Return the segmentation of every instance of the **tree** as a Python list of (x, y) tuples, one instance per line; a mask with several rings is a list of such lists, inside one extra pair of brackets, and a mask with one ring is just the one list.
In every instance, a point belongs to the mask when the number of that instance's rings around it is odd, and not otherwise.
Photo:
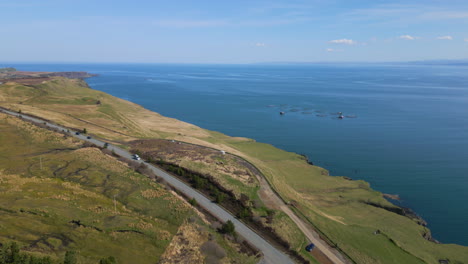
[(16, 242), (12, 242), (11, 244), (4, 247), (5, 261), (6, 259), (5, 263), (19, 263), (20, 259), (19, 248)]
[(215, 202), (218, 203), (222, 203), (225, 199), (225, 194), (221, 192), (218, 192), (215, 197)]
[(102, 259), (99, 261), (99, 264), (115, 264), (117, 263), (115, 258), (113, 256), (109, 256), (109, 257)]
[(82, 131), (83, 134), (87, 134), (87, 129), (85, 127)]
[(64, 260), (64, 264), (75, 264), (77, 263), (77, 259), (76, 252), (74, 251), (66, 251)]
[(220, 230), (221, 233), (230, 235), (234, 235), (235, 233), (235, 227), (232, 221), (228, 220), (227, 222), (223, 224)]
[(242, 219), (247, 218), (251, 216), (251, 212), (250, 211), (247, 207), (243, 207), (239, 213), (239, 215), (238, 215), (240, 219)]
[(197, 206), (198, 204), (197, 200), (194, 198), (193, 198), (189, 200), (189, 203), (193, 206)]

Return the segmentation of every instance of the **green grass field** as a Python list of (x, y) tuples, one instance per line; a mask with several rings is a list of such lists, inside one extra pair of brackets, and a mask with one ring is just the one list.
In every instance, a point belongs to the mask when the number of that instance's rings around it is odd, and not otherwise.
[[(181, 225), (190, 217), (198, 218), (191, 207), (158, 184), (130, 169), (123, 163), (95, 148), (81, 148), (82, 142), (35, 126), (4, 114), (0, 114), (0, 201), (0, 243), (15, 241), (21, 246), (23, 251), (52, 256), (57, 261), (63, 258), (66, 250), (78, 251), (79, 263), (97, 263), (102, 257), (114, 256), (121, 263), (156, 263), (164, 252)], [(252, 262), (252, 258), (239, 253), (227, 244), (225, 246), (229, 253), (227, 259)], [(224, 238), (219, 238), (220, 244)]]
[[(449, 244), (438, 244), (425, 240), (422, 235), (428, 230), (408, 218), (386, 210), (369, 205), (365, 202), (390, 207), (394, 206), (384, 199), (381, 193), (371, 189), (367, 183), (362, 181), (351, 181), (344, 178), (329, 176), (325, 169), (310, 165), (299, 155), (281, 150), (267, 144), (259, 143), (249, 139), (229, 137), (220, 133), (206, 130), (174, 119), (163, 117), (134, 104), (88, 88), (83, 81), (55, 78), (55, 80), (33, 87), (9, 83), (0, 86), (0, 105), (16, 110), (20, 109), (25, 113), (31, 113), (71, 127), (86, 128), (94, 135), (113, 140), (122, 144), (130, 140), (141, 138), (157, 138), (174, 139), (186, 142), (224, 150), (244, 158), (256, 166), (266, 177), (273, 187), (286, 201), (293, 202), (301, 213), (358, 263), (438, 263), (438, 259), (448, 259), (453, 263), (468, 263), (468, 247)], [(298, 229), (284, 221), (276, 221), (276, 228), (291, 233)], [(75, 182), (83, 181), (98, 185), (100, 180), (75, 178)], [(302, 247), (305, 242), (297, 243), (299, 239), (289, 236), (290, 242), (297, 247)], [(94, 98), (101, 101), (103, 105), (87, 104), (87, 98)], [(233, 186), (240, 183), (226, 178)], [(380, 235), (372, 234), (377, 229), (381, 231)], [(251, 190), (243, 190), (252, 196)]]

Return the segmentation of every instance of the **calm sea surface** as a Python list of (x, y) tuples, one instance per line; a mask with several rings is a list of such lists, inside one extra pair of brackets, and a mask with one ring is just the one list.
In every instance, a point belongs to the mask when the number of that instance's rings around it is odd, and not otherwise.
[[(253, 138), (261, 142), (270, 143), (285, 150), (306, 154), (315, 164), (326, 168), (334, 175), (347, 176), (368, 181), (374, 189), (387, 193), (400, 195), (402, 205), (410, 207), (427, 220), (435, 238), (445, 243), (468, 244), (468, 67), (464, 66), (362, 65), (317, 65), (295, 66), (251, 65), (168, 65), (122, 64), (18, 64), (13, 66), (21, 70), (50, 71), (87, 71), (101, 75), (87, 80), (91, 87), (139, 104), (153, 111), (229, 135)], [(344, 119), (337, 119), (337, 112), (343, 112)], [(284, 117), (278, 114), (284, 110)]]

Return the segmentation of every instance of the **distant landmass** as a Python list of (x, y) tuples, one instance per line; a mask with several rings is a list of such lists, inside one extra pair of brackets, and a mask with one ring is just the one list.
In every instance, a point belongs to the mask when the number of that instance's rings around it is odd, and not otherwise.
[(428, 65), (444, 65), (463, 66), (468, 66), (468, 59), (461, 59), (459, 60), (435, 60), (419, 61), (407, 62), (411, 64)]
[(16, 70), (17, 69), (10, 67), (6, 67), (8, 68), (0, 68), (0, 73), (15, 72)]
[(6, 68), (0, 68), (0, 83), (4, 83), (9, 81), (13, 81), (24, 84), (38, 84), (44, 81), (50, 80), (50, 78), (55, 77), (63, 77), (73, 79), (83, 79), (95, 76), (98, 76), (95, 74), (91, 74), (83, 71), (75, 72), (39, 72), (17, 71), (15, 68), (10, 67)]
[(468, 59), (450, 60), (430, 60), (410, 61), (406, 61), (384, 62), (386, 61), (378, 62), (354, 61), (332, 61), (334, 62), (326, 61), (317, 61), (303, 62), (285, 61), (269, 62), (265, 62), (253, 63), (260, 65), (313, 65), (322, 64), (320, 65), (327, 64), (350, 64), (348, 65), (357, 64), (374, 64), (378, 65), (389, 64), (400, 64), (423, 65), (445, 65), (464, 66), (468, 66)]

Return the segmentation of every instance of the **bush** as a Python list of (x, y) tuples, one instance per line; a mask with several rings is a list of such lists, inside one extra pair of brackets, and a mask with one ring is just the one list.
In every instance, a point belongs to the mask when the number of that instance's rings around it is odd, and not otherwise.
[(100, 260), (99, 263), (100, 264), (115, 264), (117, 263), (115, 258), (112, 256), (105, 258)]
[(223, 224), (220, 230), (221, 233), (231, 235), (235, 235), (235, 227), (232, 221), (228, 220), (227, 222)]
[(238, 215), (240, 219), (244, 219), (247, 218), (251, 216), (251, 212), (247, 207), (243, 207), (239, 213), (239, 215)]
[(194, 198), (193, 198), (189, 200), (189, 203), (193, 206), (197, 206), (198, 204), (197, 200)]
[(220, 192), (218, 192), (215, 196), (215, 202), (218, 203), (222, 203), (225, 199), (225, 194)]
[(19, 247), (16, 242), (9, 243), (3, 244), (2, 248), (0, 248), (0, 264), (30, 264), (32, 263), (36, 264), (51, 264), (53, 263), (50, 257), (37, 257), (21, 252)]
[(77, 259), (76, 252), (74, 251), (66, 251), (66, 252), (64, 260), (64, 264), (75, 264), (77, 263)]

